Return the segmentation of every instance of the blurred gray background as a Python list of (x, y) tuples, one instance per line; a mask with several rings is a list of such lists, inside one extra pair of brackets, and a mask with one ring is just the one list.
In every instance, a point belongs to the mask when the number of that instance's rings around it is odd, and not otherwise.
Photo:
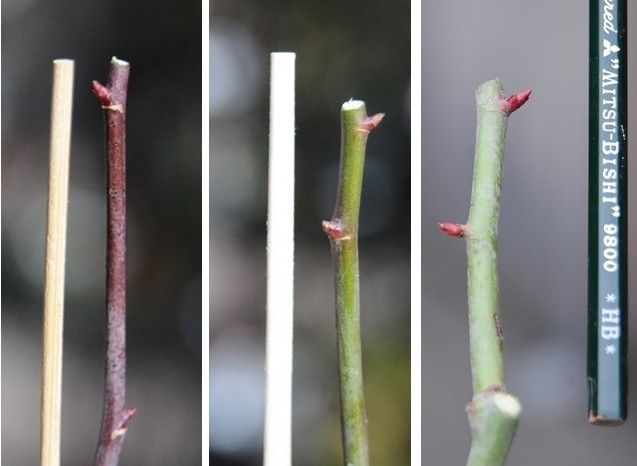
[[(422, 297), (422, 450), (423, 466), (461, 465), (465, 462), (471, 438), (463, 406), (471, 399), (466, 300), (466, 264), (464, 243), (439, 234), (435, 225), (438, 220), (465, 221), (469, 207), (475, 136), (475, 87), (499, 75), (508, 93), (531, 87), (534, 92), (530, 101), (510, 118), (503, 179), (502, 209), (499, 227), (501, 302), (505, 347), (505, 368), (509, 390), (520, 397), (525, 411), (507, 464), (521, 466), (635, 465), (637, 453), (637, 345), (630, 344), (630, 405), (628, 422), (623, 427), (594, 427), (587, 424), (586, 343), (588, 24), (588, 2), (543, 0), (518, 2), (487, 0), (479, 2), (454, 0), (423, 3), (422, 30)], [(637, 108), (637, 42), (637, 8), (629, 1), (629, 109)], [(637, 222), (635, 187), (637, 166), (632, 159), (629, 164), (630, 245), (629, 267), (634, 284)], [(630, 290), (630, 338), (637, 339), (636, 292), (634, 285)], [(636, 154), (637, 117), (629, 110), (630, 159)]]
[(294, 389), (293, 412), (293, 461), (295, 465), (342, 465), (338, 400), (333, 280), (329, 243), (321, 228), (321, 220), (330, 218), (335, 200), (340, 138), (340, 105), (350, 97), (366, 100), (368, 113), (385, 112), (385, 119), (369, 138), (364, 182), (360, 233), (363, 354), (372, 464), (399, 466), (409, 464), (410, 429), (410, 274), (409, 223), (410, 216), (409, 1), (383, 1), (227, 0), (215, 2), (211, 20), (210, 64), (211, 118), (211, 354), (210, 359), (211, 465), (262, 465), (265, 312), (269, 54), (273, 51), (296, 51), (296, 247)]
[(122, 454), (122, 465), (201, 465), (201, 10), (200, 1), (162, 2), (7, 0), (2, 6), (2, 465), (17, 466), (38, 464), (39, 432), (41, 333), (51, 73), (51, 61), (62, 56), (76, 59), (75, 93), (69, 203), (62, 428), (62, 465), (86, 465), (92, 463), (102, 415), (104, 364), (106, 183), (102, 110), (90, 89), (91, 79), (106, 82), (111, 55), (131, 61), (128, 107), (128, 280), (128, 403), (137, 406), (137, 415), (129, 427)]

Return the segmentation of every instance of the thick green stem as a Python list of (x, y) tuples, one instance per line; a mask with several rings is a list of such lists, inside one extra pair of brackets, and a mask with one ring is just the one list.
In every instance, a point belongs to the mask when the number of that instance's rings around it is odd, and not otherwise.
[(364, 398), (361, 347), (359, 287), (358, 242), (358, 226), (366, 143), (369, 132), (381, 121), (382, 115), (367, 116), (364, 102), (358, 101), (350, 101), (343, 104), (341, 112), (342, 124), (341, 156), (336, 206), (331, 221), (323, 221), (323, 228), (330, 239), (335, 275), (336, 319), (341, 407), (342, 437), (344, 456), (344, 463), (348, 466), (367, 466), (369, 462), (367, 427)]
[(449, 235), (466, 238), (468, 271), (468, 295), (470, 342), (470, 355), (474, 397), (467, 409), (469, 416), (473, 440), (467, 466), (501, 466), (504, 462), (516, 430), (521, 411), (521, 405), (517, 399), (506, 392), (503, 367), (502, 346), (503, 342), (499, 316), (499, 294), (497, 270), (497, 227), (500, 205), (505, 138), (509, 115), (527, 101), (531, 91), (524, 91), (505, 99), (502, 94), (502, 83), (498, 78), (482, 84), (476, 91), (478, 122), (471, 203), (468, 222), (464, 225), (445, 223), (440, 225), (441, 230)]
[(492, 386), (504, 387), (504, 380), (502, 356), (502, 343), (498, 319), (499, 304), (498, 299), (497, 252), (497, 224), (499, 215), (505, 138), (508, 116), (497, 107), (502, 98), (502, 83), (498, 79), (481, 84), (476, 93), (478, 119), (471, 205), (465, 234), (467, 250), (468, 268), (468, 293), (471, 363), (474, 395)]
[(467, 249), (468, 273), (468, 295), (470, 342), (470, 352), (474, 397), (469, 407), (473, 440), (467, 466), (498, 466), (504, 463), (516, 430), (521, 411), (520, 402), (506, 392), (503, 368), (502, 345), (503, 340), (499, 316), (499, 291), (497, 271), (497, 227), (500, 205), (505, 138), (510, 111), (502, 94), (503, 90), (502, 83), (498, 78), (480, 85), (476, 93), (478, 119), (471, 205), (465, 234)]
[(469, 466), (496, 466), (504, 464), (510, 446), (517, 428), (521, 412), (521, 406), (517, 398), (507, 393), (495, 393), (488, 391), (476, 396), (468, 408), (468, 413), (472, 430), (473, 441), (467, 464)]

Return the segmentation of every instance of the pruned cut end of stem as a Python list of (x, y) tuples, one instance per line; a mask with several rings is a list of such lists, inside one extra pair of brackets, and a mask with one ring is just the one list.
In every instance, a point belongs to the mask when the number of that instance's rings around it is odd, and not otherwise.
[(115, 56), (113, 56), (111, 60), (111, 64), (113, 65), (122, 66), (130, 66), (129, 62), (119, 59)]
[(517, 398), (507, 393), (496, 393), (492, 395), (494, 403), (502, 414), (504, 416), (514, 419), (516, 419), (520, 417), (522, 409), (521, 404)]
[(508, 114), (509, 115), (526, 103), (529, 99), (532, 92), (529, 88), (528, 90), (522, 91), (512, 95), (509, 97), (500, 101), (499, 104), (500, 110)]
[(365, 105), (364, 101), (358, 100), (354, 100), (352, 99), (348, 101), (344, 103), (343, 102), (342, 109), (344, 111), (348, 111), (357, 110), (364, 107)]
[(453, 237), (461, 238), (465, 236), (466, 232), (466, 225), (461, 224), (457, 223), (450, 223), (447, 222), (443, 223), (439, 223), (438, 226), (441, 232)]
[(503, 466), (515, 434), (522, 410), (519, 400), (515, 397), (507, 393), (497, 393), (483, 392), (474, 398), (468, 411), (472, 434), (472, 443), (467, 466)]

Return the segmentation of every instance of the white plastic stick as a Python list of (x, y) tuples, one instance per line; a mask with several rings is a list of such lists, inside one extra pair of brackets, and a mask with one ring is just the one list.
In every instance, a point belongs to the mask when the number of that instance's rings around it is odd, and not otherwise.
[(41, 437), (40, 454), (42, 466), (58, 466), (60, 462), (60, 444), (62, 365), (64, 288), (65, 278), (65, 259), (68, 189), (72, 108), (74, 69), (74, 61), (62, 59), (53, 61), (53, 83), (52, 87), (48, 203), (46, 246), (43, 330), (42, 386), (41, 397)]
[(266, 341), (266, 391), (264, 449), (264, 466), (291, 466), (291, 423), (293, 332), (293, 265), (294, 243), (294, 125), (295, 53), (271, 53), (271, 62), (270, 127), (267, 256), (267, 318)]

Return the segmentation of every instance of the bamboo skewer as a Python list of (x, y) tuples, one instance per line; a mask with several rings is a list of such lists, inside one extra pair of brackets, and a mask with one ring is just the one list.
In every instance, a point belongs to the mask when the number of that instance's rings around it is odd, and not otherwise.
[(266, 342), (266, 395), (264, 441), (264, 466), (291, 466), (292, 355), (293, 349), (293, 264), (294, 242), (294, 73), (295, 53), (272, 53), (271, 58), (270, 131), (268, 205), (267, 265), (267, 319)]
[(41, 434), (40, 457), (42, 466), (58, 466), (60, 461), (61, 390), (62, 386), (62, 362), (63, 342), (65, 262), (68, 192), (71, 128), (74, 72), (74, 61), (66, 59), (53, 60), (53, 82), (52, 86), (48, 202), (46, 247), (43, 328), (42, 388), (41, 395)]

